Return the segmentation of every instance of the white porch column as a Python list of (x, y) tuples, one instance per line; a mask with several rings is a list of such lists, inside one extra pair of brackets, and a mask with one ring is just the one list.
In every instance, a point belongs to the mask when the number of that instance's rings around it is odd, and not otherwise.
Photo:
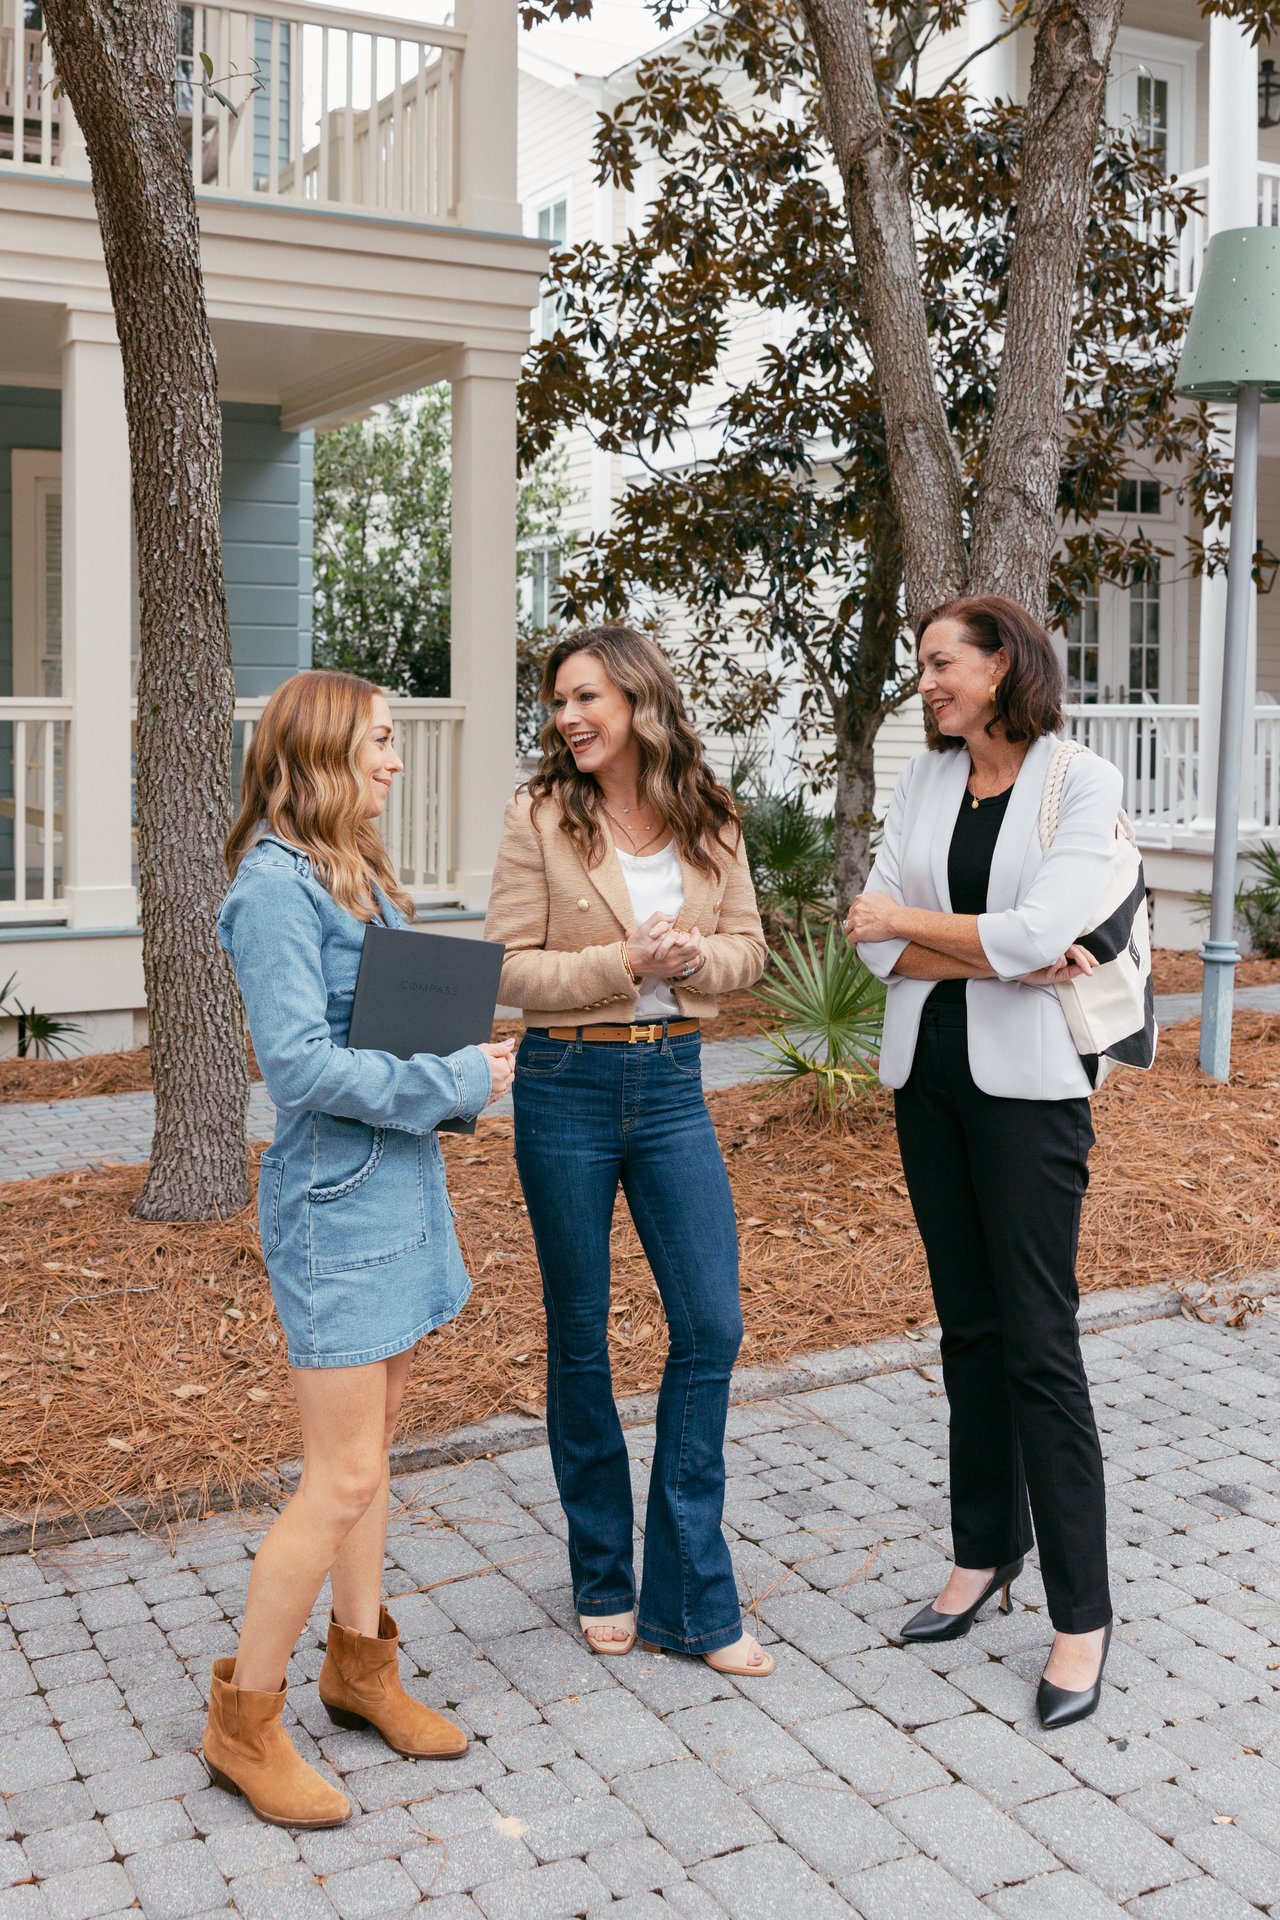
[(456, 861), (453, 889), (465, 906), (485, 907), (506, 804), (515, 787), (516, 495), (516, 389), (519, 372), (518, 356), (465, 348), (457, 353), (452, 374), (451, 695), (466, 704), (458, 759)]
[(75, 702), (68, 738), (64, 812), (68, 919), (72, 927), (119, 927), (137, 924), (137, 901), (131, 875), (130, 696), (132, 515), (130, 469), (120, 352), (111, 312), (67, 310), (62, 351), (63, 549), (62, 561), (64, 694)]
[[(1245, 30), (1234, 22), (1215, 16), (1209, 23), (1209, 95), (1207, 221), (1206, 240), (1219, 231), (1257, 224), (1258, 212), (1257, 50)], [(1211, 578), (1202, 575), (1199, 614), (1198, 688), (1200, 748), (1197, 829), (1212, 830), (1216, 796), (1226, 607), (1226, 576), (1221, 574)], [(1246, 811), (1253, 795), (1253, 699), (1247, 703), (1241, 790)], [(1247, 685), (1252, 689), (1257, 685), (1256, 592), (1251, 594), (1250, 647)], [(1234, 409), (1215, 409), (1215, 423), (1229, 453), (1234, 447)]]
[(521, 215), (517, 192), (518, 13), (512, 0), (456, 0), (455, 25), (466, 33), (457, 98), (457, 218), (461, 226), (482, 231), (520, 233)]
[(974, 56), (965, 72), (967, 90), (977, 105), (990, 105), (998, 98), (1007, 104), (1017, 97), (1017, 59), (1016, 34), (1009, 33), (994, 46), (989, 45), (1009, 24), (1008, 15), (1000, 0), (971, 0), (967, 12), (969, 51)]

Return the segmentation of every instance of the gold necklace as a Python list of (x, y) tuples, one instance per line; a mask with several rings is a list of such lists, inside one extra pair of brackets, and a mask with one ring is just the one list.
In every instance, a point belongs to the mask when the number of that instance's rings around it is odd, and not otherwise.
[[(610, 822), (624, 833), (630, 842), (633, 857), (639, 857), (644, 847), (660, 836), (662, 828), (652, 829), (639, 842), (629, 826), (617, 819), (602, 798), (601, 803), (602, 808)], [(631, 809), (623, 809), (625, 813)]]

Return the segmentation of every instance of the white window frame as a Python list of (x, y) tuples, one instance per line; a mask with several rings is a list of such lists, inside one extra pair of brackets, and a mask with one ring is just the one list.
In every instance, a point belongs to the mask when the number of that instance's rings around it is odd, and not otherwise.
[[(1169, 550), (1160, 560), (1160, 681), (1156, 704), (1176, 703), (1184, 698), (1187, 676), (1186, 643), (1188, 604), (1185, 557), (1186, 507), (1180, 504), (1164, 476), (1135, 466), (1122, 476), (1122, 480), (1162, 481), (1160, 511), (1124, 513), (1107, 509), (1097, 515), (1096, 524), (1120, 532), (1139, 526), (1151, 528), (1154, 544)], [(1098, 582), (1096, 598), (1098, 624), (1099, 680), (1097, 699), (1100, 704), (1114, 704), (1129, 700), (1127, 682), (1130, 636), (1130, 588), (1105, 580)], [(1068, 663), (1066, 630), (1053, 635), (1065, 669)], [(1073, 691), (1069, 697), (1075, 704), (1080, 696)]]
[[(542, 190), (525, 202), (527, 230), (530, 237), (538, 239), (539, 216), (563, 202), (565, 212), (565, 238), (562, 244), (567, 247), (572, 244), (575, 227), (571, 177), (566, 176)], [(550, 337), (543, 328), (543, 306), (545, 295), (540, 293), (538, 304), (533, 309), (531, 315), (531, 337), (536, 342)]]
[(13, 569), (13, 693), (20, 698), (46, 698), (43, 680), (47, 609), (44, 588), (47, 572), (45, 557), (46, 524), (43, 504), (51, 493), (62, 494), (62, 455), (59, 450), (13, 449), (11, 457), (11, 518)]
[(1122, 125), (1122, 94), (1131, 78), (1144, 70), (1176, 84), (1176, 92), (1171, 92), (1168, 162), (1169, 174), (1181, 175), (1194, 165), (1196, 145), (1197, 69), (1200, 43), (1183, 37), (1121, 26), (1117, 34), (1107, 78), (1105, 113), (1109, 125)]

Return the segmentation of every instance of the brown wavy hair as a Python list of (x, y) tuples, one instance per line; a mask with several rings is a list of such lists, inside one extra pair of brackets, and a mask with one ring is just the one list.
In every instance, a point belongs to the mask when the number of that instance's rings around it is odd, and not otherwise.
[[(924, 614), (914, 629), (918, 651), (930, 626), (943, 620), (954, 620), (963, 627), (967, 642), (992, 656), (1003, 648), (1011, 664), (996, 688), (995, 714), (984, 730), (991, 736), (999, 727), (1010, 742), (1032, 741), (1061, 730), (1066, 692), (1065, 676), (1049, 634), (1021, 605), (1000, 595), (960, 596)], [(941, 734), (929, 708), (925, 709), (926, 746), (937, 751), (952, 751), (964, 744), (960, 737)]]
[(256, 726), (244, 761), (240, 809), (224, 849), (230, 877), (264, 829), (299, 848), (310, 858), (315, 873), (341, 907), (364, 922), (377, 914), (369, 884), (373, 880), (407, 918), (413, 918), (414, 905), (396, 877), (375, 819), (366, 815), (371, 785), (358, 766), (359, 751), (372, 726), (372, 702), (381, 690), (369, 681), (351, 674), (315, 669), (292, 676), (273, 691)]
[[(560, 640), (546, 659), (539, 698), (551, 708), (558, 674), (565, 661), (580, 652), (592, 655), (631, 704), (633, 730), (642, 754), (638, 796), (668, 828), (683, 858), (704, 873), (718, 875), (733, 856), (741, 833), (735, 801), (707, 764), (699, 738), (689, 722), (672, 668), (660, 648), (646, 635), (621, 625), (581, 629)], [(541, 764), (527, 784), (535, 812), (542, 801), (552, 800), (559, 810), (561, 827), (581, 851), (588, 865), (595, 866), (606, 856), (608, 841), (600, 820), (601, 796), (595, 777), (579, 772), (552, 710), (540, 734)]]

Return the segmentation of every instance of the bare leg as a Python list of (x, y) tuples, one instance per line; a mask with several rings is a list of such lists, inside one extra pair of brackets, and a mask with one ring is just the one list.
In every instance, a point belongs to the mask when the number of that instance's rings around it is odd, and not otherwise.
[(385, 1401), (382, 1432), (383, 1459), (380, 1485), (364, 1514), (347, 1535), (330, 1568), (334, 1615), (341, 1625), (361, 1634), (376, 1638), (379, 1629), (390, 1485), (389, 1452), (409, 1375), (413, 1349), (385, 1361)]
[(379, 1496), (386, 1472), (385, 1442), (388, 1362), (338, 1369), (296, 1369), (290, 1374), (302, 1422), (304, 1466), (298, 1489), (261, 1544), (254, 1563), (232, 1684), (251, 1691), (272, 1692), (281, 1688), (289, 1658), (326, 1577), (347, 1538)]
[(1104, 1628), (1078, 1634), (1057, 1633), (1049, 1660), (1044, 1670), (1044, 1677), (1054, 1685), (1069, 1691), (1084, 1691), (1092, 1687), (1097, 1677), (1106, 1632)]
[(946, 1584), (934, 1603), (936, 1610), (945, 1613), (962, 1613), (975, 1604), (992, 1579), (995, 1568), (978, 1570), (953, 1567)]

